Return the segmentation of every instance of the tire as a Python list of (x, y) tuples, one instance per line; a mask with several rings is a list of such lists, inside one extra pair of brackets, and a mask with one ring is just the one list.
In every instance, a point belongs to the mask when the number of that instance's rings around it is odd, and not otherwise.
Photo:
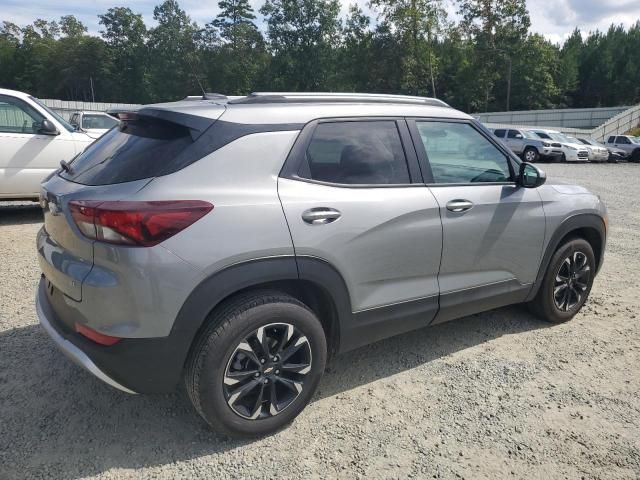
[(523, 155), (523, 160), (530, 163), (534, 163), (538, 161), (540, 157), (539, 153), (537, 149), (533, 147), (528, 147), (524, 150)]
[[(592, 287), (595, 274), (595, 257), (591, 245), (585, 240), (581, 238), (574, 238), (560, 246), (551, 259), (539, 290), (531, 305), (536, 313), (543, 319), (553, 323), (561, 323), (571, 320), (580, 310), (586, 301)], [(573, 263), (575, 264), (578, 275), (571, 275)], [(568, 292), (569, 296), (565, 304), (564, 292)], [(564, 284), (566, 287), (555, 290)], [(564, 277), (568, 278), (563, 282)]]
[[(213, 430), (231, 437), (256, 437), (274, 433), (289, 424), (305, 408), (315, 391), (324, 371), (327, 353), (326, 338), (320, 321), (308, 307), (291, 296), (275, 291), (260, 291), (237, 296), (214, 310), (191, 352), (185, 369), (185, 384), (190, 399), (195, 408)], [(256, 362), (265, 359), (264, 344), (273, 356), (262, 365)], [(272, 402), (271, 392), (276, 392), (276, 401)], [(284, 358), (291, 351), (295, 352)]]
[(563, 153), (562, 153), (559, 158), (559, 162), (561, 163), (565, 163), (567, 162), (566, 155)]
[(636, 163), (640, 163), (640, 148), (638, 148), (634, 150), (629, 158), (630, 158), (630, 161)]

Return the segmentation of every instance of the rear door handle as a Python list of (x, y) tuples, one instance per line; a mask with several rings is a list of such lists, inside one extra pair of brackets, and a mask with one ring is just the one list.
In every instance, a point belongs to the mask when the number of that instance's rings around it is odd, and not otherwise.
[(457, 200), (452, 200), (447, 203), (446, 206), (447, 209), (452, 212), (459, 213), (464, 212), (469, 210), (473, 207), (473, 203), (469, 200), (455, 199)]
[(303, 221), (311, 225), (322, 225), (334, 222), (335, 221), (340, 218), (341, 214), (338, 210), (331, 208), (317, 207), (305, 211), (302, 215)]

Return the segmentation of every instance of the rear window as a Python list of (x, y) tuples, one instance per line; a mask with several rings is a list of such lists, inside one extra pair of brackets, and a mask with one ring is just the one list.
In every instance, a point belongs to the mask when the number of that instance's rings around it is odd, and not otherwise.
[(103, 115), (85, 114), (82, 119), (83, 125), (81, 126), (85, 129), (110, 129), (118, 123), (119, 121), (109, 116)]
[(75, 182), (87, 185), (105, 185), (133, 181), (157, 176), (173, 172), (185, 166), (185, 156), (189, 155), (189, 147), (194, 143), (188, 128), (174, 123), (150, 118), (140, 117), (132, 121), (122, 121), (120, 126), (109, 131), (92, 144), (70, 164), (71, 172), (61, 172), (62, 177)]

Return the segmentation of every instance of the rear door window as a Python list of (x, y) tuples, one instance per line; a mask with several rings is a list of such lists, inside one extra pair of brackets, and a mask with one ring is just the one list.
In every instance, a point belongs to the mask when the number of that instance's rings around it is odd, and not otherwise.
[(305, 159), (298, 173), (299, 177), (314, 180), (348, 185), (407, 184), (411, 182), (406, 159), (396, 122), (392, 120), (382, 120), (380, 121), (364, 121), (320, 123), (315, 130), (306, 152)]
[(504, 138), (505, 136), (506, 130), (504, 129), (496, 129), (494, 132), (495, 136), (496, 136), (499, 138)]
[(61, 176), (77, 183), (89, 185), (103, 185), (127, 182), (158, 176), (175, 171), (184, 165), (183, 160), (193, 142), (189, 129), (183, 126), (162, 120), (142, 117), (133, 120), (121, 122), (120, 126), (111, 130), (94, 142), (70, 164), (71, 172), (62, 172)]

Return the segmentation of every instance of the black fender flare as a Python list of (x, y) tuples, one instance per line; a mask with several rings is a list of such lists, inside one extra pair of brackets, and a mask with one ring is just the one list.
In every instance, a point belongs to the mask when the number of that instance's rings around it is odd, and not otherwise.
[(534, 299), (538, 292), (552, 257), (560, 245), (560, 243), (569, 233), (586, 228), (591, 229), (597, 232), (600, 240), (600, 252), (595, 252), (598, 269), (596, 272), (601, 268), (604, 258), (604, 254), (606, 243), (606, 229), (604, 221), (602, 217), (596, 214), (590, 213), (581, 213), (566, 218), (556, 229), (553, 234), (547, 245), (532, 289), (525, 301), (530, 301)]

